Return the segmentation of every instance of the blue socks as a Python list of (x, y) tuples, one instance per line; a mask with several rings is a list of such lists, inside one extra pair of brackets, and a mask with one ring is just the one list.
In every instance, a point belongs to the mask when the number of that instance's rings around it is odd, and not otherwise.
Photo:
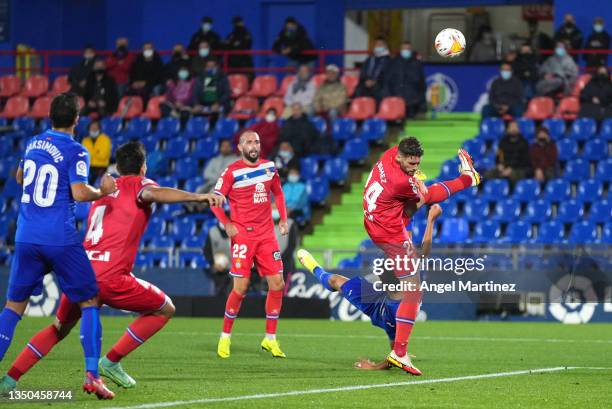
[(2, 360), (11, 343), (14, 333), (15, 328), (22, 317), (14, 311), (10, 309), (5, 307), (0, 314), (0, 362)]
[(95, 377), (99, 377), (98, 368), (98, 362), (100, 357), (102, 333), (102, 329), (99, 316), (99, 307), (82, 307), (82, 314), (80, 330), (80, 337), (85, 357), (85, 370), (89, 372)]
[(330, 287), (329, 282), (329, 278), (333, 275), (325, 271), (322, 267), (318, 266), (314, 268), (313, 273), (321, 283), (323, 287), (330, 291), (335, 291), (334, 289)]

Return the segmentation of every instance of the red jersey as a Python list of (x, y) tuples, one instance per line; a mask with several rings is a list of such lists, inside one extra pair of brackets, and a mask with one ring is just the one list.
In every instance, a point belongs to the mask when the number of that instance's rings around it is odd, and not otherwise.
[(374, 242), (401, 242), (407, 238), (406, 227), (409, 221), (409, 217), (405, 212), (406, 207), (416, 203), (420, 200), (419, 189), (414, 177), (405, 173), (395, 159), (398, 151), (397, 146), (386, 151), (371, 171), (365, 186), (363, 203), (364, 213), (364, 226)]
[(117, 191), (94, 202), (90, 210), (88, 220), (88, 229), (84, 245), (95, 272), (98, 281), (105, 281), (112, 280), (118, 276), (131, 273), (141, 238), (147, 226), (152, 210), (150, 205), (141, 201), (140, 196), (143, 189), (148, 186), (159, 186), (156, 182), (141, 176), (126, 176), (116, 179)]
[(214, 187), (214, 192), (225, 196), (229, 202), (230, 208), (230, 220), (242, 231), (259, 235), (274, 235), (274, 225), (271, 213), (271, 204), (270, 191), (277, 197), (283, 195), (279, 175), (275, 168), (274, 162), (261, 159), (255, 164), (249, 166), (241, 159), (229, 165), (223, 172)]

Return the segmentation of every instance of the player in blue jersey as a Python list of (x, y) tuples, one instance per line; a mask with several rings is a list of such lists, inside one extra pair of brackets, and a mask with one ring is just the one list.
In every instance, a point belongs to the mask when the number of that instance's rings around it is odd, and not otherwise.
[[(393, 348), (396, 329), (396, 315), (401, 296), (396, 300), (383, 291), (377, 290), (374, 284), (359, 276), (350, 279), (342, 275), (329, 273), (325, 271), (308, 251), (301, 249), (297, 253), (298, 259), (302, 265), (317, 277), (324, 287), (330, 291), (337, 291), (355, 307), (370, 318), (372, 325), (383, 329), (386, 333)], [(430, 207), (427, 219), (427, 223), (421, 247), (421, 256), (426, 256), (430, 253), (433, 231), (433, 224), (442, 212), (441, 206), (435, 204)], [(385, 360), (380, 363), (374, 363), (368, 360), (363, 359), (355, 363), (355, 367), (359, 369), (388, 369), (390, 364)]]
[(84, 202), (94, 201), (116, 191), (115, 179), (108, 175), (103, 176), (100, 189), (88, 185), (89, 167), (89, 154), (82, 145), (73, 140), (74, 129), (79, 119), (79, 106), (76, 94), (60, 94), (53, 99), (50, 109), (52, 129), (35, 136), (27, 143), (25, 153), (16, 175), (17, 181), (23, 185), (15, 243), (15, 250), (9, 280), (6, 305), (0, 314), (0, 361), (2, 360), (12, 340), (15, 328), (27, 306), (30, 296), (41, 292), (44, 275), (54, 271), (61, 289), (71, 301), (80, 305), (82, 312), (80, 336), (84, 352), (86, 373), (83, 388), (87, 393), (95, 393), (99, 399), (113, 399), (114, 393), (106, 388), (98, 373), (98, 363), (101, 346), (102, 330), (99, 317), (98, 288), (95, 275), (76, 227), (75, 212), (75, 201)]

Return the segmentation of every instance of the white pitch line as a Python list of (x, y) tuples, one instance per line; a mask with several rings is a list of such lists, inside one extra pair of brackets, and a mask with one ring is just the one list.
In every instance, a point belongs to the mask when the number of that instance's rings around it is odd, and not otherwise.
[(320, 389), (298, 390), (274, 393), (256, 394), (217, 398), (206, 398), (190, 400), (174, 401), (153, 403), (121, 407), (108, 407), (105, 409), (145, 409), (164, 408), (185, 405), (227, 402), (256, 399), (263, 399), (293, 396), (320, 394), (334, 392), (341, 392), (405, 386), (454, 382), (470, 380), (474, 380), (523, 375), (537, 373), (557, 372), (566, 370), (579, 369), (583, 367), (551, 367), (549, 368), (541, 368), (504, 372), (435, 379), (426, 379), (420, 380), (378, 384), (357, 385)]

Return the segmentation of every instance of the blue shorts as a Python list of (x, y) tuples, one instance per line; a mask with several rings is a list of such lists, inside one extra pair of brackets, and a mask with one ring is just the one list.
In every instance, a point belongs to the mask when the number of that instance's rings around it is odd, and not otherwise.
[(25, 301), (42, 287), (43, 279), (45, 275), (53, 271), (57, 278), (61, 289), (72, 302), (78, 303), (95, 297), (98, 293), (98, 288), (95, 274), (84, 248), (81, 244), (70, 246), (51, 246), (16, 242), (15, 247), (15, 252), (12, 263), (7, 294), (7, 299), (16, 302)]

